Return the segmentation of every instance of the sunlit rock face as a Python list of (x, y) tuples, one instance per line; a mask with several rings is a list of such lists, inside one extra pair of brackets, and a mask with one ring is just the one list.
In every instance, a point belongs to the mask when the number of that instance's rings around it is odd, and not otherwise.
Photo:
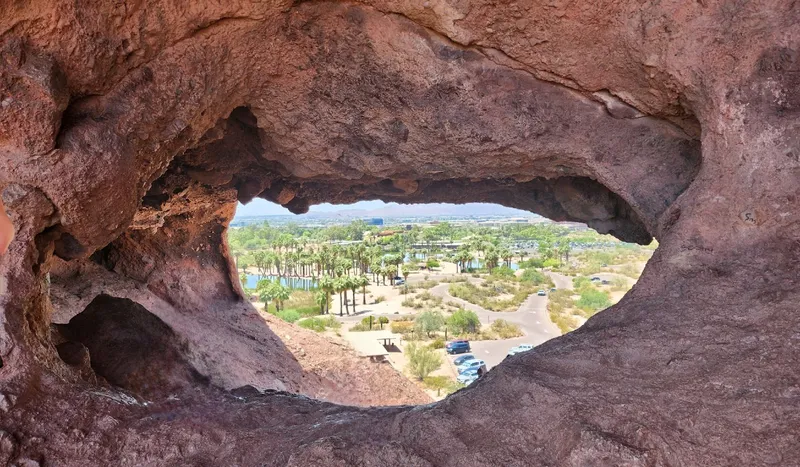
[[(800, 3), (767, 1), (529, 2), (500, 5), (475, 1), (382, 2), (150, 3), (137, 4), (18, 2), (4, 7), (0, 22), (0, 187), (17, 235), (2, 263), (0, 334), (0, 463), (159, 465), (214, 464), (285, 465), (791, 465), (799, 463), (800, 390), (798, 173), (800, 161)], [(555, 219), (581, 221), (630, 242), (660, 241), (660, 247), (637, 286), (617, 305), (595, 316), (580, 330), (510, 359), (474, 386), (432, 406), (356, 409), (289, 395), (298, 391), (341, 403), (370, 403), (366, 396), (342, 397), (345, 380), (305, 370), (267, 327), (250, 324), (251, 309), (242, 301), (223, 235), (237, 202), (266, 197), (300, 213), (313, 203), (381, 199), (389, 201), (489, 201), (535, 211)], [(180, 368), (176, 394), (154, 396), (145, 404), (141, 383), (119, 393), (119, 374), (110, 380), (91, 366), (91, 344), (77, 342), (52, 322), (64, 324), (112, 288), (113, 294), (157, 315), (182, 343), (162, 356), (173, 361), (145, 368)], [(248, 385), (285, 392), (238, 397), (225, 390)]]

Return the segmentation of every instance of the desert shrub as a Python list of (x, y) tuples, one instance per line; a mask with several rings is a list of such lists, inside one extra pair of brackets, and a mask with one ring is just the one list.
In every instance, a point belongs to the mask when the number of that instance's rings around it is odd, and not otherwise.
[(408, 368), (411, 373), (421, 381), (432, 372), (441, 367), (442, 363), (442, 358), (434, 350), (427, 346), (417, 344), (412, 342), (406, 346), (405, 352), (408, 359)]
[(542, 267), (547, 268), (555, 268), (560, 266), (560, 261), (556, 259), (552, 258), (545, 260)]
[(418, 294), (417, 298), (421, 300), (431, 300), (434, 298), (432, 294), (428, 291), (427, 290), (423, 292), (419, 294)]
[(287, 322), (293, 323), (299, 320), (301, 317), (300, 313), (294, 310), (282, 310), (275, 313), (276, 316), (283, 320)]
[(494, 276), (506, 278), (514, 278), (515, 274), (514, 270), (507, 266), (501, 266), (494, 269), (491, 274)]
[(416, 303), (415, 299), (412, 297), (410, 297), (405, 299), (401, 302), (402, 307), (403, 306), (413, 308), (415, 307)]
[(437, 391), (437, 396), (440, 396), (443, 391), (446, 396), (464, 387), (465, 386), (445, 376), (428, 376), (423, 379), (424, 386), (428, 389)]
[(577, 307), (591, 314), (608, 307), (611, 303), (608, 293), (602, 291), (589, 289), (581, 292), (579, 300), (576, 303)]
[(301, 327), (312, 330), (316, 332), (323, 332), (327, 329), (338, 329), (341, 327), (341, 323), (331, 316), (326, 317), (313, 317), (304, 319), (296, 323)]
[(426, 280), (415, 284), (415, 286), (421, 289), (429, 289), (439, 284), (439, 282), (434, 280)]
[(310, 308), (315, 309), (318, 315), (319, 305), (316, 303), (314, 295), (315, 291), (293, 290), (289, 298), (284, 303), (282, 308), (289, 309), (293, 309)]
[(499, 319), (491, 323), (490, 330), (496, 334), (499, 338), (504, 339), (519, 337), (523, 335), (522, 331), (519, 325), (507, 321), (505, 320)]
[(628, 281), (621, 277), (614, 277), (610, 282), (612, 290), (618, 291), (627, 290), (629, 289), (628, 282)]
[(619, 273), (634, 279), (639, 279), (640, 274), (637, 268), (632, 264), (625, 264), (619, 268)]
[(442, 314), (437, 311), (425, 311), (418, 315), (415, 320), (415, 328), (416, 332), (425, 333), (429, 338), (432, 333), (441, 329), (444, 325), (445, 320)]
[(470, 275), (474, 278), (480, 278), (480, 274), (478, 273), (473, 273)]
[(543, 259), (537, 258), (533, 258), (526, 260), (519, 263), (519, 267), (525, 269), (538, 268), (542, 268), (544, 263)]
[(594, 287), (589, 277), (583, 276), (579, 276), (572, 279), (574, 289), (580, 292), (581, 291), (590, 289)]
[(369, 331), (371, 330), (369, 326), (362, 323), (357, 323), (349, 328), (349, 331), (354, 332), (362, 332)]
[(440, 267), (440, 264), (438, 260), (434, 259), (429, 259), (426, 261), (426, 265), (429, 269), (436, 268)]
[(577, 320), (573, 317), (569, 315), (565, 314), (558, 313), (551, 311), (550, 316), (551, 321), (559, 328), (562, 333), (567, 333), (577, 328), (579, 324)]
[(458, 309), (445, 321), (448, 328), (453, 334), (458, 335), (477, 332), (480, 328), (480, 322), (479, 318), (475, 312), (463, 309)]
[(432, 349), (441, 349), (445, 347), (445, 342), (443, 338), (439, 337), (432, 341), (429, 345)]
[(534, 269), (525, 269), (520, 277), (520, 281), (528, 283), (537, 284), (542, 284), (547, 283), (548, 279), (543, 273)]
[(376, 297), (374, 303), (380, 303), (385, 301), (386, 300), (385, 296), (381, 296), (383, 295)]
[(414, 321), (392, 321), (390, 325), (390, 329), (392, 333), (403, 334), (403, 335), (410, 334), (414, 329)]
[(379, 327), (380, 327), (380, 320), (378, 317), (372, 316), (366, 316), (368, 317), (364, 317), (361, 321), (361, 324), (367, 328), (368, 329), (375, 329)]
[(389, 318), (384, 316), (380, 316), (382, 317), (379, 317), (378, 322), (380, 326), (380, 327), (382, 330), (384, 325), (389, 323)]

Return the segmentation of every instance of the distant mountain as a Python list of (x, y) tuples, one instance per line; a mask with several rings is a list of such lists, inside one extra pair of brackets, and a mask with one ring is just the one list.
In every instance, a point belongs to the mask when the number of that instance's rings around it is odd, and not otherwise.
[[(384, 206), (372, 209), (348, 209), (345, 205), (337, 210), (327, 210), (323, 212), (312, 212), (296, 216), (300, 219), (368, 218), (376, 217), (385, 218), (437, 217), (485, 217), (490, 216), (513, 217), (539, 217), (532, 213), (525, 211), (488, 203), (449, 204), (441, 203), (403, 205), (395, 203), (388, 203)], [(265, 217), (261, 216), (245, 215), (241, 216), (237, 215), (236, 219), (241, 219), (247, 217)]]

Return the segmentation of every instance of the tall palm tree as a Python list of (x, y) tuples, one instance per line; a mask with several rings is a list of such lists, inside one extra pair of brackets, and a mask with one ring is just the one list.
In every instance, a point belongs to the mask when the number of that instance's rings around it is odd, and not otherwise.
[(326, 275), (321, 278), (319, 282), (319, 287), (326, 293), (325, 313), (330, 313), (330, 296), (336, 289), (335, 281), (329, 276)]
[(362, 287), (362, 304), (366, 305), (366, 287), (370, 284), (370, 280), (365, 274), (361, 274), (363, 275), (358, 276), (358, 285)]

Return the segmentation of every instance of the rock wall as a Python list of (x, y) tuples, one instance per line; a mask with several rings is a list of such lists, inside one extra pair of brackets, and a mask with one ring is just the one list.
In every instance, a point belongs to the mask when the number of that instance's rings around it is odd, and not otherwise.
[[(358, 2), (197, 2), (184, 5), (156, 0), (119, 5), (54, 2), (9, 2), (0, 18), (0, 187), (17, 235), (0, 265), (3, 281), (0, 321), (0, 461), (68, 465), (263, 464), (290, 465), (792, 465), (800, 463), (800, 352), (798, 304), (800, 127), (800, 6), (797, 2), (708, 0), (483, 3), (451, 0)], [(60, 358), (51, 328), (53, 313), (78, 314), (83, 308), (64, 310), (59, 290), (87, 291), (79, 302), (90, 301), (102, 274), (145, 291), (182, 314), (181, 323), (211, 323), (195, 312), (219, 307), (243, 315), (223, 238), (235, 201), (268, 198), (300, 213), (313, 203), (379, 199), (398, 201), (491, 201), (539, 212), (558, 220), (577, 220), (628, 241), (646, 242), (655, 236), (661, 245), (636, 287), (617, 305), (593, 317), (581, 329), (501, 365), (478, 384), (432, 406), (361, 409), (334, 405), (280, 393), (237, 397), (223, 391), (148, 402), (93, 381)], [(303, 370), (291, 365), (265, 380), (312, 388), (322, 382), (301, 383)], [(88, 261), (100, 270), (82, 278), (74, 265)], [(278, 362), (291, 360), (278, 344), (268, 346)], [(178, 276), (171, 263), (193, 271)], [(61, 353), (74, 363), (81, 352)], [(199, 365), (209, 374), (222, 366)]]

